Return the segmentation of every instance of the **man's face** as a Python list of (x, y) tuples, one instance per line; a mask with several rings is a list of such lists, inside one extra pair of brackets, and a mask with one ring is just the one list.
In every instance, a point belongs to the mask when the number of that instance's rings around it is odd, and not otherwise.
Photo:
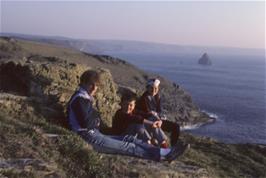
[(135, 101), (133, 100), (134, 101), (127, 102), (123, 102), (122, 106), (122, 110), (128, 114), (130, 114), (134, 111), (135, 107)]
[(149, 86), (148, 89), (148, 91), (151, 96), (156, 96), (154, 95), (158, 94), (159, 90), (159, 86)]
[(94, 83), (90, 85), (89, 86), (89, 90), (88, 88), (89, 93), (91, 96), (95, 96), (96, 93), (98, 88), (98, 84)]

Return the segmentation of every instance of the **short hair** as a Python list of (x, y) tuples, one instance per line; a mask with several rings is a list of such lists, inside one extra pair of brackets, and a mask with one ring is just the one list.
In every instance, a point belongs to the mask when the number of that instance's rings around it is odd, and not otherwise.
[(132, 93), (126, 93), (128, 94), (124, 94), (121, 99), (121, 103), (126, 102), (136, 101), (137, 99), (137, 98), (136, 94)]
[(80, 85), (84, 85), (95, 84), (93, 83), (99, 84), (100, 82), (100, 74), (96, 71), (92, 70), (88, 70), (84, 72), (83, 73), (80, 78)]

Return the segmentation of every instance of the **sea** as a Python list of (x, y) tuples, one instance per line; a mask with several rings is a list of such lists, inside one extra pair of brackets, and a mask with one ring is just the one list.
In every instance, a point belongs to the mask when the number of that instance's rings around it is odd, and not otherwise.
[(184, 131), (197, 135), (211, 137), (219, 141), (227, 143), (251, 143), (266, 144), (266, 110), (265, 97), (266, 93), (265, 86), (265, 56), (232, 55), (218, 54), (209, 55), (212, 62), (211, 66), (198, 65), (198, 59), (201, 57), (197, 55), (159, 54), (124, 53), (114, 52), (108, 55), (118, 57), (131, 63), (146, 71), (158, 74), (176, 83), (189, 92), (192, 97), (193, 102), (203, 111), (216, 118), (216, 123), (206, 125), (199, 127), (188, 128)]

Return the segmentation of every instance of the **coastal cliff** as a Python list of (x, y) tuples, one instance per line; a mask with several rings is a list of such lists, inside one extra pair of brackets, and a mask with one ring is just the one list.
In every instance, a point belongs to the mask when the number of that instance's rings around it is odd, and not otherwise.
[(97, 70), (103, 74), (104, 82), (97, 95), (95, 106), (98, 110), (105, 126), (111, 126), (112, 117), (117, 109), (121, 94), (129, 89), (140, 95), (144, 88), (147, 78), (157, 76), (162, 82), (162, 97), (164, 109), (169, 113), (168, 118), (184, 126), (214, 121), (207, 114), (200, 112), (199, 108), (193, 103), (190, 95), (180, 86), (154, 74), (147, 73), (122, 60), (108, 56), (94, 55), (56, 46), (8, 38), (0, 38), (0, 117), (0, 139), (2, 145), (0, 149), (0, 176), (7, 177), (129, 177), (237, 177), (241, 176), (252, 177), (265, 177), (266, 154), (264, 145), (239, 145), (219, 143), (209, 138), (197, 137), (183, 133), (181, 137), (191, 144), (192, 148), (185, 154), (171, 164), (156, 162), (125, 156), (100, 154), (95, 152), (89, 145), (76, 135), (65, 128), (65, 110), (67, 102), (78, 84), (80, 74), (88, 69)]

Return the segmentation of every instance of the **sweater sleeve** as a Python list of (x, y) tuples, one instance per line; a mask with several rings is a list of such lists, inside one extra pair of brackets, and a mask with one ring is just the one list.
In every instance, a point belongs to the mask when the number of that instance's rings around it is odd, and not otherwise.
[(141, 97), (138, 104), (139, 104), (138, 109), (142, 111), (147, 113), (151, 111), (150, 110), (148, 104), (149, 101), (148, 100), (146, 92), (141, 96)]
[(126, 114), (125, 118), (129, 123), (142, 124), (144, 122), (144, 118), (142, 116), (133, 114), (133, 115)]
[(90, 118), (91, 119), (88, 111), (91, 107), (91, 103), (90, 101), (80, 97), (77, 97), (73, 102), (71, 105), (73, 111), (81, 128), (87, 128), (87, 122)]
[(156, 97), (156, 106), (157, 104), (156, 111), (159, 113), (163, 112), (162, 111), (161, 102), (161, 98), (159, 94), (157, 94)]
[(133, 114), (129, 114), (125, 113), (120, 110), (118, 111), (117, 111), (113, 119), (112, 126), (113, 132), (116, 134), (122, 134), (127, 129), (130, 124), (143, 124), (144, 120), (145, 119), (141, 116)]
[(119, 111), (118, 110), (115, 114), (115, 115), (112, 122), (112, 127), (113, 133), (118, 135), (122, 133), (123, 133), (124, 129), (125, 129), (124, 126), (123, 121), (122, 123), (121, 118), (120, 114), (121, 115)]

